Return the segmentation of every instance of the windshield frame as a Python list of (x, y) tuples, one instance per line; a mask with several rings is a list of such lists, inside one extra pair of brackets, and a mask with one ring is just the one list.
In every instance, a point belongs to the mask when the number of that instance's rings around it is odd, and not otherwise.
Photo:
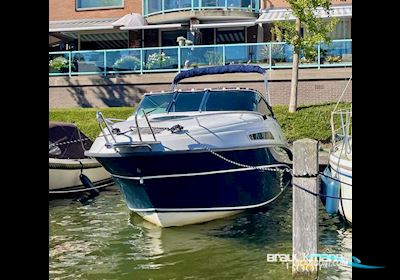
[[(241, 91), (254, 92), (257, 96), (261, 98), (260, 102), (264, 102), (267, 106), (267, 107), (271, 114), (270, 116), (275, 119), (274, 113), (271, 106), (266, 99), (261, 93), (256, 90), (247, 88), (206, 88), (208, 89), (188, 90), (182, 90), (162, 92), (158, 92), (147, 94), (145, 94), (143, 98), (139, 103), (136, 110), (135, 109), (134, 115), (139, 113), (139, 109), (146, 96), (169, 94), (174, 94), (166, 107), (165, 114), (173, 113), (171, 110), (178, 97), (180, 93), (190, 93), (194, 94), (199, 93), (204, 93), (202, 101), (201, 101), (197, 112), (214, 112), (212, 111), (205, 111), (205, 107), (210, 94), (209, 93), (213, 91)], [(260, 113), (257, 111), (248, 111), (251, 112)], [(195, 112), (197, 111), (189, 111), (191, 112)]]

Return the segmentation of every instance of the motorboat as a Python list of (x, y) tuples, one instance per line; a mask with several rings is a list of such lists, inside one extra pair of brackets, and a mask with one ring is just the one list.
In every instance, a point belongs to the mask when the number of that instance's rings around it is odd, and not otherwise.
[(84, 152), (89, 149), (93, 142), (73, 124), (61, 122), (49, 122), (49, 193), (56, 193), (62, 190), (66, 190), (79, 189), (85, 187), (85, 181), (82, 181), (82, 178), (90, 181), (93, 186), (101, 186), (112, 182), (111, 176), (96, 159), (85, 156)]
[(161, 227), (179, 226), (205, 222), (233, 215), (246, 210), (267, 205), (277, 199), (290, 182), (291, 178), (288, 165), (291, 159), (291, 154), (286, 140), (272, 110), (267, 93), (263, 95), (254, 89), (234, 87), (230, 88), (177, 89), (178, 83), (183, 79), (206, 75), (215, 75), (231, 73), (258, 73), (264, 76), (266, 90), (267, 86), (266, 70), (258, 66), (248, 65), (227, 65), (192, 69), (181, 72), (174, 79), (171, 90), (145, 94), (132, 115), (126, 120), (107, 119), (101, 112), (97, 112), (97, 118), (102, 130), (86, 155), (97, 159), (112, 176), (121, 191), (129, 209), (137, 213), (146, 220)]

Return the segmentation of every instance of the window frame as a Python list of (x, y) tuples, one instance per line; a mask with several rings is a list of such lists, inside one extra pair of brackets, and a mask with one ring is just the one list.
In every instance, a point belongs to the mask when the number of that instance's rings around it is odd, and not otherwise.
[(120, 9), (125, 7), (125, 0), (122, 0), (122, 4), (117, 6), (109, 6), (97, 7), (79, 8), (78, 5), (78, 1), (80, 0), (75, 0), (75, 7), (76, 11), (83, 11), (98, 10), (115, 9)]

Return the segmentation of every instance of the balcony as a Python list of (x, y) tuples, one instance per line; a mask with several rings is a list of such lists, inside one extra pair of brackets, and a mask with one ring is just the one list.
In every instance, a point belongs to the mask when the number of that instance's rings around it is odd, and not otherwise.
[(168, 22), (174, 19), (169, 19), (169, 13), (174, 13), (175, 16), (178, 11), (181, 15), (176, 19), (189, 19), (192, 17), (202, 19), (202, 17), (220, 17), (243, 18), (254, 17), (254, 14), (259, 12), (259, 0), (160, 0), (143, 0), (143, 15), (146, 17), (155, 18), (151, 16), (159, 15), (159, 19), (154, 20), (148, 19), (150, 23)]
[[(135, 73), (139, 74), (155, 72), (179, 72), (198, 67), (233, 64), (255, 64), (269, 70), (273, 69), (292, 68), (293, 46), (283, 42), (269, 42), (265, 43), (231, 44), (227, 45), (206, 45), (147, 48), (137, 48), (113, 50), (80, 51), (64, 52), (49, 52), (49, 76), (96, 75), (124, 74)], [(303, 56), (300, 60), (300, 68), (348, 67), (352, 67), (352, 40), (347, 38), (342, 40), (334, 40), (329, 44), (319, 44), (315, 46), (317, 53), (316, 57), (305, 59)]]

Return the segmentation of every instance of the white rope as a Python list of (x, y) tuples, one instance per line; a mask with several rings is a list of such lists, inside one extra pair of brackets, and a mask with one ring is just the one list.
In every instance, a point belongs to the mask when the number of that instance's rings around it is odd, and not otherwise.
[(346, 91), (349, 84), (352, 79), (352, 77), (351, 75), (340, 97), (337, 103), (336, 104), (336, 105), (333, 111), (337, 111), (336, 110), (343, 96)]

